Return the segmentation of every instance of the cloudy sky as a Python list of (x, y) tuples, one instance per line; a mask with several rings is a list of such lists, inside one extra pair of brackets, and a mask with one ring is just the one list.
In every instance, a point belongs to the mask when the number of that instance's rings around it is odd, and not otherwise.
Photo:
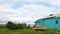
[(0, 22), (3, 23), (7, 21), (11, 21), (20, 22), (30, 22), (31, 23), (36, 20), (42, 17), (47, 15), (56, 13), (60, 13), (60, 0), (0, 0)]

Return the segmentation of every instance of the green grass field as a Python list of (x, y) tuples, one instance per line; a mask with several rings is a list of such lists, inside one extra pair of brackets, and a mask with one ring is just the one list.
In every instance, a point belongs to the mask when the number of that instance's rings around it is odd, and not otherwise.
[(0, 34), (60, 34), (60, 30), (54, 30), (42, 31), (37, 31), (29, 29), (25, 29), (19, 30), (9, 30), (6, 28), (0, 28)]

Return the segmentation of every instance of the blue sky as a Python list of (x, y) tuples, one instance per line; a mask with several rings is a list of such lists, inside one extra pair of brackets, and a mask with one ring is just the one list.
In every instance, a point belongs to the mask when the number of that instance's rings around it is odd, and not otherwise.
[[(0, 18), (5, 20), (4, 21), (4, 22), (7, 21), (13, 21), (24, 22), (22, 21), (27, 22), (29, 21), (29, 22), (33, 22), (38, 19), (46, 16), (50, 14), (60, 13), (60, 1), (59, 3), (60, 0), (0, 0)], [(29, 23), (31, 24), (33, 23)], [(2, 16), (1, 17), (1, 15), (2, 15)], [(2, 20), (1, 19), (1, 21), (2, 21)]]
[(10, 7), (13, 9), (17, 9), (22, 7), (22, 4), (16, 3), (15, 3)]

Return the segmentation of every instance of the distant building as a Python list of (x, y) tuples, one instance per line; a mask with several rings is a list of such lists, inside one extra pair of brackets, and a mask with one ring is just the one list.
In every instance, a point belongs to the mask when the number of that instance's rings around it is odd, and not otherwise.
[(52, 16), (50, 16), (48, 17), (36, 20), (35, 23), (35, 25), (39, 27), (42, 26), (46, 26), (47, 28), (45, 29), (56, 29), (60, 30), (60, 17)]

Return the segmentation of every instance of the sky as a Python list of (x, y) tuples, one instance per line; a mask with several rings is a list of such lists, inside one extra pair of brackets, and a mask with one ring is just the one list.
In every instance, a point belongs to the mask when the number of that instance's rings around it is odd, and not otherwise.
[(60, 0), (0, 0), (0, 22), (2, 23), (6, 23), (8, 21), (21, 22), (19, 23), (25, 22), (29, 24), (34, 24), (34, 20), (35, 21), (40, 18), (41, 18), (50, 14), (60, 13)]

